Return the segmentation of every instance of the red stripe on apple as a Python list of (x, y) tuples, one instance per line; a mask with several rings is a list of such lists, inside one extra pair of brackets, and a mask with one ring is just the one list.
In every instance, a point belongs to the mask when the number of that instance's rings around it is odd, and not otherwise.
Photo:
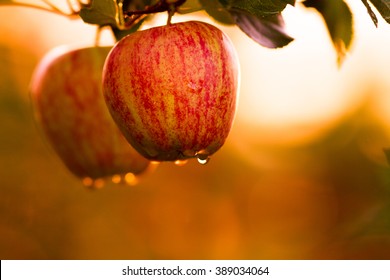
[(120, 40), (114, 47), (107, 58), (103, 72), (103, 89), (105, 100), (113, 118), (127, 139), (138, 152), (148, 159), (156, 161), (175, 161), (198, 157), (202, 161), (222, 147), (231, 129), (236, 108), (239, 80), (239, 64), (232, 44), (228, 38), (221, 30), (207, 23), (192, 21), (157, 27), (131, 34)]

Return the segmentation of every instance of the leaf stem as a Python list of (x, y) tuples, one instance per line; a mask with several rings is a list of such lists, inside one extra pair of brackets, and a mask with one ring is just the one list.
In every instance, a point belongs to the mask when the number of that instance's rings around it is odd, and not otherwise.
[(126, 17), (126, 21), (124, 27), (125, 25), (125, 29), (129, 29), (138, 23), (148, 15), (149, 14), (138, 14), (128, 17)]
[(370, 16), (375, 26), (378, 27), (378, 20), (375, 14), (369, 4), (367, 0), (362, 0), (362, 1), (366, 8), (368, 13)]
[(101, 26), (97, 26), (96, 34), (95, 35), (95, 39), (94, 46), (97, 47), (98, 47), (100, 43), (101, 35), (103, 27)]

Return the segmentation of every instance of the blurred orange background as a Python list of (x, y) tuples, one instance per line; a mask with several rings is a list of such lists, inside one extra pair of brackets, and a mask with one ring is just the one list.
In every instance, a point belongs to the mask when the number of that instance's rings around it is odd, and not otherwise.
[[(313, 11), (301, 7), (289, 8), (284, 13), (288, 31), (296, 40), (285, 48), (277, 50), (266, 49), (254, 43), (236, 28), (220, 26), (232, 39), (241, 61), (241, 91), (236, 121), (226, 144), (204, 167), (193, 160), (181, 167), (168, 163), (160, 164), (155, 171), (142, 177), (136, 186), (125, 186), (108, 183), (101, 190), (91, 191), (82, 186), (81, 181), (68, 172), (49, 146), (34, 121), (28, 90), (31, 75), (40, 58), (53, 47), (65, 44), (92, 45), (96, 29), (81, 22), (40, 11), (16, 7), (0, 7), (0, 259), (390, 259), (390, 168), (382, 149), (390, 146), (390, 83), (388, 66), (390, 62), (390, 27), (381, 19), (377, 30), (360, 1), (348, 1), (354, 14), (355, 38), (349, 54), (341, 68), (337, 67), (336, 56), (321, 18)], [(197, 19), (211, 21), (201, 13), (197, 13)], [(175, 16), (174, 21), (186, 20), (190, 17)], [(105, 33), (102, 39), (109, 43), (111, 38)], [(165, 19), (165, 15), (148, 26)]]

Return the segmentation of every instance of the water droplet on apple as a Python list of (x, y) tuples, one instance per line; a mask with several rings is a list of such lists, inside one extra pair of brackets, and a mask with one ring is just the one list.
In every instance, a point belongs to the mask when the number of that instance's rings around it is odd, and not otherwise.
[(130, 172), (128, 173), (126, 173), (123, 177), (124, 182), (128, 185), (133, 186), (137, 185), (139, 181), (139, 180), (136, 175)]
[(84, 177), (82, 180), (83, 185), (86, 187), (92, 187), (94, 182), (94, 180), (92, 178), (88, 177)]
[(185, 166), (183, 165), (187, 164), (188, 160), (176, 160), (174, 163), (175, 165), (180, 166)]
[(196, 153), (196, 155), (197, 159), (200, 164), (204, 165), (208, 163), (210, 159), (209, 154), (207, 151), (203, 150)]
[(121, 174), (112, 175), (111, 180), (114, 184), (120, 185), (119, 184), (123, 185), (134, 186), (138, 184), (139, 182), (139, 176), (136, 175), (130, 172), (129, 173)]
[(105, 180), (101, 178), (97, 179), (94, 180), (93, 188), (98, 189), (102, 188), (105, 184)]
[(95, 179), (93, 179), (89, 177), (84, 177), (82, 180), (83, 185), (88, 188), (94, 189), (98, 189), (102, 188), (105, 184), (105, 180), (101, 178)]
[(114, 175), (113, 175), (111, 179), (114, 184), (118, 184), (121, 183), (122, 179), (122, 176), (118, 174)]
[(204, 165), (208, 163), (210, 159), (209, 157), (205, 158), (205, 159), (198, 157), (197, 159), (200, 164)]

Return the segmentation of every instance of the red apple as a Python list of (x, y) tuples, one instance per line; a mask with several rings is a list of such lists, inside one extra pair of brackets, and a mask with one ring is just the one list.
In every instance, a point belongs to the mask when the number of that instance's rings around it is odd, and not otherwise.
[(136, 174), (143, 172), (149, 166), (149, 161), (140, 155), (130, 146), (117, 127), (109, 113), (103, 97), (101, 86), (103, 63), (110, 49), (109, 47), (94, 47), (72, 50), (68, 47), (61, 47), (55, 49), (45, 56), (38, 66), (32, 78), (31, 91), (37, 117), (47, 138), (66, 166), (76, 175), (82, 178), (91, 178), (85, 182), (91, 182), (95, 179), (113, 175), (123, 174), (130, 172)]
[(137, 151), (150, 160), (159, 161), (174, 161), (197, 157), (200, 162), (204, 161), (224, 144), (231, 128), (235, 113), (239, 79), (239, 65), (232, 42), (221, 30), (207, 23), (192, 21), (157, 27), (131, 34), (125, 37), (115, 45), (106, 60), (103, 72), (103, 90), (105, 99), (113, 118), (127, 139)]

